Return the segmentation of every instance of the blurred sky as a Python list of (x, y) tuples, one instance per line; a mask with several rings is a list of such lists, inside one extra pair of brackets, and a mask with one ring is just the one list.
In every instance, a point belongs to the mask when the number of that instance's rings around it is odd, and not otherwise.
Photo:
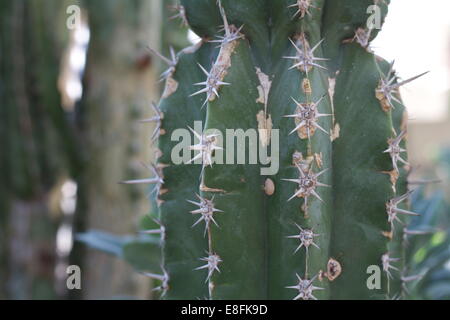
[(395, 68), (401, 78), (406, 79), (426, 71), (430, 71), (430, 73), (402, 88), (402, 96), (409, 111), (409, 119), (414, 122), (433, 121), (442, 121), (448, 118), (450, 81), (450, 0), (392, 0), (387, 18), (383, 29), (373, 43), (372, 47), (377, 54), (389, 61), (395, 60)]

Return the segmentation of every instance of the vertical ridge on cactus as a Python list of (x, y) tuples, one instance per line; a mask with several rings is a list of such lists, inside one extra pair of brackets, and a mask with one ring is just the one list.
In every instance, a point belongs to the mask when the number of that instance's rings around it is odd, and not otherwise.
[[(407, 207), (408, 191), (407, 177), (409, 168), (405, 143), (407, 132), (404, 109), (397, 91), (400, 86), (423, 75), (399, 82), (392, 65), (373, 55), (369, 44), (378, 31), (366, 27), (368, 5), (378, 5), (384, 20), (389, 1), (357, 0), (239, 0), (181, 0), (178, 14), (202, 39), (201, 43), (167, 59), (154, 52), (170, 66), (162, 76), (166, 81), (166, 88), (153, 118), (143, 121), (157, 123), (159, 154), (156, 177), (139, 182), (156, 182), (161, 184), (153, 203), (157, 206), (161, 230), (149, 230), (162, 235), (162, 272), (149, 275), (159, 280), (166, 299), (194, 299), (205, 297), (212, 299), (380, 299), (406, 296), (406, 284), (416, 277), (407, 274), (404, 259), (405, 236), (413, 231), (395, 228), (394, 224), (403, 224), (407, 216), (414, 215)], [(278, 159), (279, 169), (273, 176), (261, 175), (262, 164), (240, 163), (235, 152), (226, 164), (215, 163), (217, 154), (229, 151), (215, 132), (225, 134), (228, 129), (258, 132), (259, 148), (279, 143), (279, 154), (269, 155)], [(195, 152), (185, 164), (175, 164), (171, 157), (177, 138), (172, 136), (176, 130), (190, 128), (196, 142), (191, 142), (189, 150)], [(374, 289), (367, 286), (369, 266), (378, 266), (382, 285)], [(202, 121), (202, 132), (192, 129), (195, 121)], [(254, 149), (245, 144), (245, 157), (249, 158)], [(270, 138), (274, 129), (279, 131), (279, 141)], [(204, 228), (194, 228), (202, 222)]]

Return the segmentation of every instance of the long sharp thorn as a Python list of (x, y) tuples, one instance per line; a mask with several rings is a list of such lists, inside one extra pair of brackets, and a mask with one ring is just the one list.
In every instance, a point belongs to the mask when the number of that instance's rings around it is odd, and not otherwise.
[(429, 71), (427, 71), (423, 73), (408, 79), (400, 82), (392, 86), (392, 87), (397, 88), (413, 81), (429, 73)]
[(125, 181), (120, 182), (120, 184), (132, 185), (139, 184), (153, 184), (160, 183), (160, 179), (158, 178), (152, 178), (150, 179), (131, 180)]
[(416, 216), (420, 216), (420, 214), (410, 211), (402, 209), (397, 208), (396, 207), (395, 212), (402, 214)]
[(324, 40), (324, 39), (321, 40), (309, 51), (313, 52), (319, 47)]
[(167, 64), (170, 66), (174, 63), (169, 59), (164, 56), (157, 51), (151, 48), (152, 47), (147, 47), (151, 52), (152, 53), (157, 56), (161, 59)]
[(317, 192), (314, 191), (316, 190), (311, 190), (311, 194), (313, 194), (316, 198), (322, 202), (324, 202), (322, 198), (319, 196)]

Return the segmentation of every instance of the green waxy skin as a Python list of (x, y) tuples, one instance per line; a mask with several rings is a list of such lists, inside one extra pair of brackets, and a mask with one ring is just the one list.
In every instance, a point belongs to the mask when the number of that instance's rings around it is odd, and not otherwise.
[[(165, 299), (381, 299), (404, 294), (400, 277), (403, 267), (402, 261), (390, 260), (390, 280), (381, 257), (402, 258), (405, 244), (398, 221), (392, 234), (385, 203), (406, 193), (407, 167), (398, 161), (399, 174), (398, 178), (390, 154), (384, 152), (405, 126), (403, 106), (395, 102), (395, 109), (383, 107), (375, 92), (391, 66), (373, 55), (367, 47), (354, 39), (355, 31), (366, 27), (367, 9), (374, 1), (334, 0), (298, 1), (312, 5), (305, 11), (293, 6), (297, 1), (253, 0), (182, 0), (190, 26), (204, 41), (196, 51), (181, 52), (173, 76), (179, 85), (158, 104), (163, 114), (159, 146), (162, 156), (157, 160), (164, 180), (158, 196), (159, 216), (164, 229), (162, 266), (167, 286), (162, 287)], [(230, 145), (226, 131), (259, 129), (258, 146), (269, 143), (261, 133), (272, 134), (277, 130), (279, 135), (279, 155), (274, 154), (279, 163), (279, 171), (266, 177), (260, 170), (270, 165), (249, 162), (249, 153), (254, 153), (246, 140), (246, 163), (239, 165), (236, 150), (232, 163), (222, 164)], [(175, 130), (194, 126), (194, 121), (202, 121), (203, 138), (216, 140), (192, 141), (191, 146), (202, 144), (214, 151), (200, 151), (218, 162), (174, 165), (171, 158), (172, 149), (178, 142), (170, 138)], [(299, 60), (291, 59), (306, 47), (313, 50), (313, 65), (293, 67)], [(301, 125), (300, 110), (315, 103), (317, 114), (312, 123)], [(378, 267), (381, 287), (369, 289), (367, 269), (372, 266)], [(299, 190), (304, 174), (314, 175), (316, 185)], [(381, 6), (381, 23), (387, 14), (387, 1), (375, 1)], [(212, 87), (207, 83), (218, 70), (220, 75)], [(201, 209), (207, 210), (210, 221), (199, 213), (189, 213)], [(206, 87), (214, 89), (217, 93), (197, 93)], [(273, 135), (267, 150), (277, 142), (278, 136)], [(225, 41), (206, 43), (219, 37), (225, 37)], [(407, 208), (405, 200), (397, 208)], [(188, 159), (199, 155), (198, 149)], [(210, 201), (209, 207), (200, 203)], [(377, 33), (373, 30), (370, 39)]]
[[(392, 166), (390, 156), (382, 152), (386, 149), (387, 140), (391, 137), (392, 120), (389, 113), (384, 112), (373, 93), (378, 84), (379, 78), (373, 55), (369, 54), (357, 44), (349, 44), (344, 47), (344, 57), (336, 83), (334, 102), (336, 118), (336, 124), (340, 126), (340, 134), (333, 144), (333, 190), (334, 196), (333, 229), (331, 240), (331, 254), (341, 263), (343, 271), (341, 276), (332, 283), (332, 299), (348, 299), (354, 297), (369, 299), (376, 297), (383, 290), (369, 290), (366, 284), (367, 277), (366, 269), (372, 265), (379, 265), (381, 256), (387, 252), (387, 239), (381, 232), (389, 230), (385, 208), (385, 203), (394, 196), (389, 175), (382, 172), (390, 170)], [(344, 285), (347, 290), (340, 290)], [(359, 90), (353, 90), (357, 85)]]
[[(217, 215), (217, 222), (220, 227), (212, 226), (212, 249), (220, 256), (223, 261), (220, 266), (221, 272), (214, 275), (213, 280), (215, 287), (212, 298), (217, 299), (225, 299), (229, 297), (263, 299), (267, 297), (265, 287), (266, 266), (265, 233), (260, 231), (266, 229), (267, 222), (264, 213), (264, 195), (260, 187), (261, 183), (260, 167), (254, 164), (238, 165), (215, 165), (211, 168), (206, 168), (204, 182), (206, 188), (225, 190), (215, 194), (216, 207), (224, 212)], [(240, 87), (235, 89), (231, 86), (223, 87), (220, 98), (209, 103), (206, 124), (207, 129), (217, 129), (224, 133), (229, 129), (241, 129), (245, 131), (257, 127), (256, 115), (264, 109), (263, 105), (256, 103), (258, 96), (257, 88), (254, 84), (258, 81), (251, 59), (250, 49), (246, 40), (238, 40), (231, 59), (231, 64), (224, 82), (235, 83), (240, 83)], [(210, 192), (203, 192), (204, 197), (210, 198), (215, 195)], [(253, 203), (246, 210), (242, 210), (243, 203)], [(235, 163), (237, 163), (237, 153), (235, 153)], [(236, 278), (236, 273), (242, 276)]]
[(173, 165), (171, 158), (172, 149), (179, 141), (171, 141), (171, 137), (174, 130), (194, 125), (194, 121), (204, 121), (206, 114), (206, 110), (201, 108), (201, 97), (185, 98), (194, 92), (192, 84), (203, 80), (203, 74), (195, 63), (208, 63), (213, 57), (214, 47), (210, 44), (204, 44), (193, 53), (180, 53), (173, 79), (179, 83), (176, 92), (161, 100), (159, 107), (164, 116), (161, 126), (165, 133), (159, 137), (159, 145), (162, 155), (158, 160), (163, 169), (164, 184), (160, 192), (159, 218), (165, 229), (165, 238), (163, 243), (164, 267), (166, 272), (170, 275), (169, 289), (164, 297), (171, 299), (179, 299), (189, 297), (194, 298), (203, 298), (207, 292), (204, 282), (204, 277), (200, 272), (192, 272), (198, 264), (198, 255), (203, 253), (207, 248), (203, 236), (203, 230), (196, 228), (192, 228), (193, 222), (190, 212), (192, 210), (191, 205), (185, 200), (195, 200), (195, 193), (198, 193), (200, 181), (199, 176), (202, 169), (197, 165)]

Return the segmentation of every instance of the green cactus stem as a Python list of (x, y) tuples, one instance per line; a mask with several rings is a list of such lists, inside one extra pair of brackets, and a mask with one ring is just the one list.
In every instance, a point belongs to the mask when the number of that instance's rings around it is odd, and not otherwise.
[[(406, 132), (405, 111), (398, 94), (398, 87), (412, 80), (398, 81), (391, 64), (374, 55), (368, 46), (378, 30), (367, 28), (367, 8), (374, 5), (381, 23), (386, 15), (389, 1), (333, 0), (183, 0), (179, 16), (203, 39), (199, 44), (182, 52), (168, 61), (171, 68), (165, 75), (167, 87), (159, 104), (159, 147), (161, 155), (156, 166), (158, 172), (158, 214), (165, 231), (162, 241), (162, 271), (157, 279), (162, 280), (163, 297), (169, 299), (380, 299), (406, 296), (404, 281), (408, 275), (402, 261), (404, 246), (402, 224), (407, 216), (417, 214), (407, 209), (408, 189), (406, 180), (409, 168), (405, 147)], [(183, 155), (188, 161), (177, 165), (171, 156), (181, 136), (171, 137), (176, 130), (190, 128), (191, 145)], [(371, 267), (379, 270), (379, 284), (370, 285)], [(242, 133), (241, 138), (226, 135), (227, 129)], [(245, 159), (235, 151), (245, 145)], [(265, 157), (259, 151), (265, 147), (273, 152)], [(266, 170), (276, 160), (276, 173)], [(194, 129), (195, 121), (201, 121), (202, 126)]]

